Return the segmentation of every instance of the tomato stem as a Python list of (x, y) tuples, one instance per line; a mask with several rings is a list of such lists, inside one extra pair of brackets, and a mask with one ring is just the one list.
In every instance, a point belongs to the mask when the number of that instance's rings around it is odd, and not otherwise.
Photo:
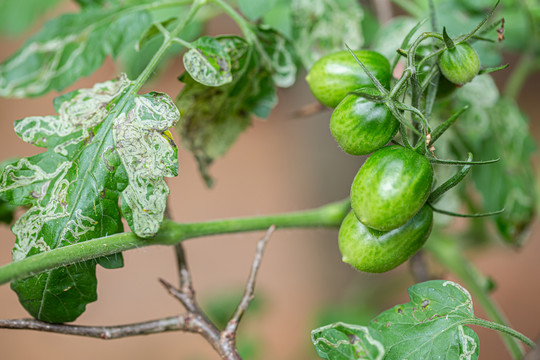
[(273, 215), (206, 221), (194, 223), (179, 223), (165, 220), (155, 238), (151, 239), (138, 238), (135, 234), (127, 232), (115, 234), (62, 247), (28, 257), (22, 260), (5, 265), (0, 268), (0, 284), (38, 274), (49, 270), (76, 263), (137, 248), (155, 245), (174, 245), (188, 239), (204, 236), (220, 234), (264, 230), (273, 225), (280, 228), (338, 227), (350, 209), (350, 201), (348, 199), (307, 210)]

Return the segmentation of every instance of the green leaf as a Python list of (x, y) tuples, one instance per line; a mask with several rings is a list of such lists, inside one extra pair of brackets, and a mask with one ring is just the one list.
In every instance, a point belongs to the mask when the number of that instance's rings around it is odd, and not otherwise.
[(269, 59), (272, 70), (272, 78), (275, 84), (280, 87), (290, 87), (296, 82), (297, 67), (295, 61), (295, 52), (293, 44), (284, 36), (272, 29), (265, 26), (259, 26), (256, 31), (258, 39), (262, 45), (268, 59)]
[(268, 70), (259, 63), (258, 53), (241, 38), (234, 36), (225, 36), (216, 38), (226, 51), (231, 60), (231, 69), (232, 79), (231, 83), (218, 87), (205, 86), (195, 81), (188, 73), (184, 73), (180, 79), (186, 84), (176, 100), (176, 104), (181, 111), (182, 119), (177, 128), (183, 142), (183, 146), (193, 153), (198, 163), (202, 175), (207, 184), (211, 187), (212, 181), (207, 169), (215, 159), (223, 155), (235, 141), (238, 136), (251, 124), (251, 113), (261, 117), (267, 116), (277, 100), (276, 93), (271, 76)]
[(291, 7), (292, 11), (293, 29), (292, 39), (298, 55), (305, 68), (310, 69), (313, 63), (325, 54), (335, 51), (344, 49), (344, 44), (348, 44), (353, 49), (361, 48), (364, 43), (361, 24), (364, 12), (358, 1), (354, 0), (292, 0)]
[(285, 36), (289, 39), (293, 39), (293, 32), (291, 1), (289, 0), (277, 0), (275, 6), (266, 13), (263, 18), (263, 23), (271, 27)]
[(512, 100), (502, 98), (494, 106), (486, 110), (490, 120), (489, 125), (489, 138), (479, 143), (468, 143), (481, 156), (496, 154), (502, 158), (500, 162), (472, 172), (476, 187), (482, 196), (484, 209), (505, 208), (505, 212), (493, 219), (501, 236), (509, 243), (515, 245), (521, 245), (526, 238), (536, 210), (536, 197), (534, 175), (534, 170), (532, 164), (532, 157), (536, 149), (535, 143), (528, 126), (528, 120)]
[(30, 27), (34, 22), (37, 19), (45, 13), (59, 4), (61, 0), (27, 0), (23, 1), (15, 0), (2, 0), (0, 3), (0, 33), (15, 35), (19, 34)]
[(387, 352), (385, 359), (390, 360), (394, 359), (399, 360), (430, 359), (442, 357), (446, 359), (477, 359), (479, 347), (477, 334), (471, 329), (465, 326), (468, 320), (475, 319), (473, 312), (472, 300), (469, 292), (458, 284), (448, 281), (434, 280), (414, 285), (409, 288), (410, 303), (395, 306), (395, 307), (382, 313), (371, 322), (369, 327), (378, 333)]
[(4, 199), (0, 198), (0, 222), (2, 223), (9, 224), (13, 221), (14, 215), (15, 209), (16, 211), (16, 206), (11, 205), (11, 204), (4, 200)]
[[(123, 76), (115, 80), (95, 85), (92, 89), (82, 89), (57, 97), (53, 104), (59, 116), (33, 116), (15, 122), (15, 131), (25, 142), (47, 148), (47, 152), (7, 163), (0, 175), (0, 193), (14, 205), (22, 205), (30, 207), (13, 225), (12, 230), (17, 237), (13, 251), (13, 262), (42, 252), (123, 231), (118, 200), (120, 195), (122, 211), (132, 231), (141, 238), (155, 235), (163, 218), (168, 191), (163, 176), (176, 176), (178, 169), (177, 151), (168, 131), (178, 120), (179, 114), (171, 99), (166, 94), (152, 93), (141, 96), (134, 94), (131, 82)], [(96, 300), (95, 261), (91, 260), (43, 273), (11, 284), (18, 294), (20, 302), (33, 317), (49, 322), (71, 322), (84, 311), (86, 304)], [(96, 260), (106, 268), (122, 267), (122, 260), (118, 254)]]
[(218, 40), (212, 37), (204, 36), (191, 44), (195, 47), (184, 54), (183, 60), (186, 70), (195, 81), (207, 86), (220, 86), (232, 82), (231, 65), (231, 60), (229, 55)]
[(523, 114), (512, 100), (499, 97), (495, 84), (489, 74), (477, 77), (470, 83), (459, 89), (456, 93), (458, 100), (457, 107), (467, 104), (471, 108), (462, 115), (462, 119), (457, 124), (460, 134), (460, 141), (466, 145), (468, 151), (473, 152), (477, 158), (488, 158), (501, 157), (498, 163), (476, 168), (471, 173), (476, 187), (481, 196), (483, 209), (505, 209), (504, 213), (492, 218), (496, 225), (499, 233), (507, 243), (520, 246), (526, 238), (536, 210), (536, 198), (534, 172), (531, 160), (536, 148), (535, 142), (531, 134), (527, 117)]
[(381, 360), (384, 358), (385, 350), (383, 345), (380, 341), (378, 334), (368, 327), (348, 324), (339, 322), (316, 329), (311, 332), (311, 338), (319, 356), (324, 359), (333, 360), (365, 360)]
[(100, 67), (107, 55), (116, 56), (122, 49), (134, 45), (145, 29), (149, 27), (151, 22), (150, 16), (143, 5), (130, 5), (111, 8), (103, 8), (91, 7), (83, 10), (79, 13), (63, 15), (46, 23), (40, 31), (26, 42), (17, 52), (0, 65), (0, 96), (7, 97), (24, 97), (41, 95), (51, 90), (61, 90), (75, 82), (80, 77), (87, 76)]
[[(399, 16), (392, 19), (380, 27), (379, 27), (374, 39), (373, 48), (376, 51), (382, 54), (388, 59), (392, 59), (396, 56), (396, 51), (401, 47), (404, 36), (412, 31), (418, 23), (418, 21), (410, 17), (403, 16)], [(429, 25), (424, 23), (416, 33), (417, 34), (422, 31), (426, 31), (429, 29)]]
[(248, 18), (253, 21), (258, 19), (264, 15), (273, 8), (277, 1), (278, 0), (239, 0), (238, 4), (243, 14)]

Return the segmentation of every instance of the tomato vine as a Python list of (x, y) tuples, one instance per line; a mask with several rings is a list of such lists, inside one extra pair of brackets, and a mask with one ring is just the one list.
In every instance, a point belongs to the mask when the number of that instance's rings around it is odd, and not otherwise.
[[(173, 330), (201, 333), (223, 359), (241, 359), (236, 343), (237, 326), (253, 297), (255, 280), (265, 246), (274, 228), (340, 228), (336, 239), (343, 261), (361, 272), (380, 273), (390, 271), (417, 254), (430, 254), (465, 283), (434, 279), (409, 287), (410, 302), (385, 311), (368, 323), (350, 323), (347, 317), (312, 330), (312, 341), (319, 356), (326, 359), (422, 359), (442, 355), (476, 360), (479, 356), (479, 338), (469, 324), (499, 330), (515, 360), (525, 354), (518, 341), (534, 348), (531, 339), (508, 326), (498, 307), (490, 300), (484, 277), (463, 257), (461, 247), (480, 246), (467, 231), (493, 235), (492, 222), (500, 239), (518, 248), (524, 241), (536, 210), (531, 156), (535, 147), (525, 118), (514, 100), (527, 74), (533, 72), (538, 58), (538, 3), (519, 5), (530, 26), (522, 61), (527, 65), (513, 72), (504, 95), (500, 95), (490, 73), (506, 69), (499, 55), (507, 29), (513, 25), (498, 18), (515, 3), (480, 5), (469, 1), (394, 0), (409, 16), (380, 25), (368, 6), (353, 0), (242, 0), (232, 3), (222, 0), (76, 0), (80, 11), (53, 18), (0, 65), (0, 97), (32, 97), (63, 90), (100, 67), (108, 55), (123, 63), (128, 74), (60, 95), (52, 102), (57, 115), (29, 116), (14, 123), (15, 133), (25, 142), (46, 149), (43, 153), (4, 161), (0, 167), (0, 220), (11, 224), (15, 239), (12, 262), (0, 267), (0, 284), (10, 282), (22, 305), (34, 320), (0, 320), (0, 328), (23, 328), (105, 338), (116, 338)], [(170, 129), (176, 128), (183, 148), (192, 152), (206, 186), (214, 184), (209, 166), (226, 153), (255, 117), (266, 118), (278, 101), (278, 88), (288, 88), (301, 79), (305, 68), (307, 85), (321, 105), (333, 109), (328, 121), (331, 136), (345, 153), (355, 156), (368, 155), (351, 184), (350, 198), (308, 210), (270, 215), (186, 223), (166, 218), (169, 189), (165, 178), (179, 175), (178, 148)], [(163, 286), (186, 307), (186, 315), (141, 323), (100, 328), (65, 324), (76, 320), (97, 297), (96, 265), (109, 269), (123, 267), (123, 251), (155, 245), (174, 246), (182, 284), (178, 290), (162, 279)], [(202, 312), (196, 300), (182, 245), (183, 241), (203, 236), (270, 229), (258, 247), (244, 295), (232, 317), (221, 329)], [(185, 70), (177, 79), (184, 84), (174, 100), (165, 93), (138, 94), (167, 58), (181, 57)], [(234, 21), (241, 35), (201, 36), (201, 25), (221, 13)], [(464, 233), (453, 231), (445, 216), (473, 218)], [(470, 289), (493, 322), (475, 317)], [(21, 21), (30, 24), (38, 16), (28, 3), (21, 8)], [(8, 22), (14, 0), (6, 0), (4, 22)], [(468, 15), (467, 33), (453, 23)], [(57, 1), (49, 0), (39, 6), (52, 8)], [(426, 276), (435, 277), (433, 270), (424, 264)], [(369, 25), (378, 29), (376, 37), (370, 34)]]

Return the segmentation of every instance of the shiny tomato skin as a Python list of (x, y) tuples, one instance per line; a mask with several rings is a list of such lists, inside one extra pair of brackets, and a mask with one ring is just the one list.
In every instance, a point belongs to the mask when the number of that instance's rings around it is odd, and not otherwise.
[(362, 166), (358, 172), (351, 187), (351, 201), (353, 210), (359, 220), (368, 227), (381, 231), (388, 231), (402, 226), (418, 212), (425, 203), (430, 193), (433, 179), (433, 169), (426, 157), (411, 149), (396, 145), (382, 148), (371, 155)]
[(347, 153), (353, 155), (364, 155), (375, 151), (386, 145), (395, 135), (399, 127), (399, 122), (384, 103), (376, 103), (355, 94), (349, 94), (337, 106), (331, 116), (330, 127), (331, 132), (334, 138), (342, 149)]
[(430, 207), (426, 205), (412, 218), (405, 224), (398, 228), (387, 232), (383, 232), (369, 228), (358, 220), (352, 211), (348, 214), (342, 223), (339, 233), (339, 248), (342, 255), (342, 260), (360, 271), (372, 273), (380, 273), (388, 271), (403, 263), (418, 251), (424, 244), (428, 238), (432, 228), (433, 212)]
[[(314, 63), (306, 78), (306, 80), (314, 96), (323, 104), (329, 107), (334, 108), (343, 100), (348, 93), (363, 87), (374, 87), (373, 82), (348, 51), (339, 51), (324, 56)], [(358, 50), (353, 52), (366, 67), (379, 81), (385, 88), (389, 88), (392, 76), (389, 61), (382, 55), (374, 51), (368, 50)]]
[(456, 44), (454, 48), (445, 50), (440, 56), (438, 62), (439, 68), (444, 77), (454, 84), (461, 86), (469, 82), (479, 73), (480, 67), (480, 61), (478, 55), (472, 46), (467, 43), (459, 43), (461, 44)]

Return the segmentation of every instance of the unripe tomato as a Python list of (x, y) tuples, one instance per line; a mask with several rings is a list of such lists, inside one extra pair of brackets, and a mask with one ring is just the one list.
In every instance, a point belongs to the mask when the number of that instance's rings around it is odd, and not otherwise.
[(429, 236), (432, 226), (433, 212), (429, 206), (424, 206), (414, 217), (401, 227), (387, 232), (383, 232), (369, 228), (358, 220), (352, 211), (347, 215), (341, 225), (339, 232), (339, 246), (343, 262), (348, 263), (358, 270), (373, 273), (380, 273), (388, 271), (403, 263), (418, 251), (424, 244)]
[(341, 148), (347, 153), (353, 155), (361, 155), (368, 154), (381, 148), (387, 144), (395, 135), (399, 127), (399, 122), (392, 114), (386, 105), (382, 103), (375, 103), (365, 98), (354, 94), (349, 94), (338, 105), (335, 109), (331, 117), (330, 126), (331, 133)]
[[(329, 54), (319, 59), (313, 66), (307, 75), (306, 79), (314, 96), (323, 104), (332, 108), (336, 107), (345, 97), (349, 92), (356, 90), (362, 87), (374, 87), (371, 80), (354, 58), (348, 51), (341, 51)], [(359, 50), (353, 52), (366, 67), (381, 83), (386, 88), (390, 87), (391, 73), (389, 61), (382, 55), (374, 51), (366, 50)]]
[(467, 43), (459, 43), (461, 44), (456, 44), (454, 48), (445, 50), (441, 55), (438, 62), (439, 68), (444, 77), (454, 84), (463, 85), (470, 81), (478, 74), (480, 67), (480, 60), (475, 50)]
[(376, 230), (387, 231), (400, 227), (412, 218), (424, 205), (430, 193), (433, 177), (433, 169), (426, 157), (419, 154), (413, 150), (396, 145), (384, 147), (371, 155), (359, 170), (353, 182), (351, 189), (351, 198), (352, 208), (358, 219), (365, 225)]

